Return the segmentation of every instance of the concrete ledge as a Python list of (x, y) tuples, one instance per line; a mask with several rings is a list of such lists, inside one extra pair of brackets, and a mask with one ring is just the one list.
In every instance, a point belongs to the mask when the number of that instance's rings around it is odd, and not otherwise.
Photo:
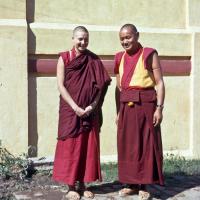
[[(36, 166), (48, 165), (52, 165), (54, 160), (54, 157), (52, 156), (49, 156), (45, 157), (40, 157), (28, 158), (33, 161), (35, 166), (38, 167)], [(101, 159), (101, 163), (117, 162), (117, 155), (110, 155), (106, 156), (101, 156), (100, 161)]]

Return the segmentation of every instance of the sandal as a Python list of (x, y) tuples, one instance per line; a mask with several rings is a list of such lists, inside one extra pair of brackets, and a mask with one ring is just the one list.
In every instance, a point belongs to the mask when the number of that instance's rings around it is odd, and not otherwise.
[(95, 195), (94, 194), (94, 193), (88, 190), (86, 190), (83, 192), (83, 196), (86, 198), (88, 198), (93, 199)]
[(139, 193), (139, 200), (148, 200), (152, 199), (151, 196), (152, 195), (148, 192), (143, 190), (140, 190)]
[(65, 196), (68, 200), (80, 200), (80, 196), (78, 192), (70, 190), (70, 192), (69, 190)]
[(122, 189), (119, 191), (119, 196), (123, 196), (121, 197), (129, 195), (138, 194), (138, 188), (130, 187), (126, 187)]

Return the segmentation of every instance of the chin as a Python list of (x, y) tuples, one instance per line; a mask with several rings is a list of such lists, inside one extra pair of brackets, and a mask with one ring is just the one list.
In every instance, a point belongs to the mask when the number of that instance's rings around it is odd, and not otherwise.
[(126, 53), (127, 52), (131, 52), (132, 50), (132, 48), (125, 48)]
[(86, 50), (86, 48), (82, 49), (82, 48), (78, 50), (81, 52), (82, 52)]
[(128, 51), (132, 49), (132, 47), (131, 46), (127, 47), (123, 46), (123, 49), (124, 47), (125, 51)]

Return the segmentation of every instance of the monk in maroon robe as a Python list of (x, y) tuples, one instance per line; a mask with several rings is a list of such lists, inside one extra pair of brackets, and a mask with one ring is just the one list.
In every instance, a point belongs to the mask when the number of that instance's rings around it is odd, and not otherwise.
[(160, 124), (162, 120), (162, 113), (165, 93), (165, 89), (161, 69), (157, 52), (155, 49), (142, 47), (142, 45), (138, 42), (139, 34), (135, 26), (131, 24), (125, 24), (120, 30), (119, 36), (121, 44), (125, 51), (117, 53), (115, 57), (115, 72), (117, 80), (117, 91), (118, 113), (116, 121), (118, 126), (118, 134), (117, 138), (118, 152), (118, 169), (119, 181), (125, 184), (125, 187), (119, 191), (119, 195), (128, 195), (138, 193), (140, 199), (145, 200), (152, 198), (150, 194), (146, 189), (145, 185), (156, 183), (162, 185), (164, 184), (162, 169), (162, 165), (163, 159)]
[[(102, 122), (101, 109), (107, 88), (111, 80), (108, 74), (105, 70), (98, 56), (87, 49), (89, 38), (89, 34), (86, 28), (82, 26), (77, 26), (73, 32), (74, 48), (70, 51), (60, 53), (57, 68), (57, 75), (58, 87), (60, 94), (59, 125), (58, 123), (58, 139), (55, 156), (53, 172), (53, 179), (59, 182), (63, 182), (69, 186), (69, 191), (66, 198), (73, 199), (80, 199), (81, 192), (86, 198), (93, 198), (94, 194), (86, 189), (84, 183), (92, 182), (101, 179), (99, 133)], [(76, 185), (77, 181), (79, 184), (77, 189)]]

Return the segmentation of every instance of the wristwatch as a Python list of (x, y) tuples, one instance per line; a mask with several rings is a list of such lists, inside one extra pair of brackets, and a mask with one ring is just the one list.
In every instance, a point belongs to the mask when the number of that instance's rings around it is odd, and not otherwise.
[(156, 107), (158, 108), (162, 108), (163, 110), (164, 106), (165, 105), (161, 105), (157, 104)]

